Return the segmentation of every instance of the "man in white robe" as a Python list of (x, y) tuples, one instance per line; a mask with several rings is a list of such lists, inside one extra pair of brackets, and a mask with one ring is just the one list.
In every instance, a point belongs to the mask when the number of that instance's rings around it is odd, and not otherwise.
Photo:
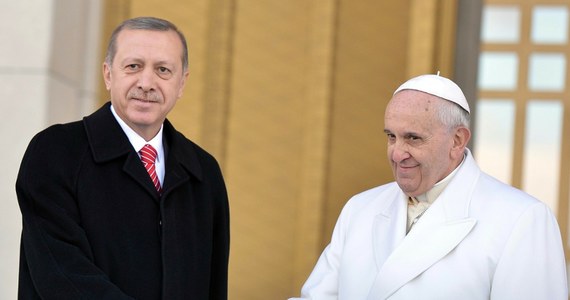
[(568, 299), (565, 258), (558, 223), (546, 204), (521, 191), (498, 181), (480, 170), (466, 146), (471, 137), (469, 126), (470, 109), (461, 89), (450, 80), (438, 75), (423, 75), (410, 79), (397, 89), (387, 107), (385, 115), (385, 132), (388, 138), (388, 156), (396, 181), (363, 192), (350, 199), (343, 209), (335, 227), (330, 244), (326, 247), (301, 291), (301, 299), (325, 300), (394, 299), (507, 299), (559, 300)]

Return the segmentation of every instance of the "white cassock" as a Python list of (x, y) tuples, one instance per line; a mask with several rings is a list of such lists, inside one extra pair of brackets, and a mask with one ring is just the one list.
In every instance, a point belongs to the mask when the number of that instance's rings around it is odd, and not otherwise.
[(553, 214), (546, 205), (521, 191), (498, 181), (480, 170), (470, 152), (466, 150), (467, 156), (463, 164), (438, 198), (406, 235), (407, 197), (395, 182), (374, 188), (359, 194), (350, 199), (343, 209), (335, 227), (330, 243), (323, 252), (302, 290), (301, 299), (327, 300), (332, 299), (350, 300), (411, 299), (454, 299), (547, 300), (568, 299), (568, 291), (565, 260), (559, 227)]

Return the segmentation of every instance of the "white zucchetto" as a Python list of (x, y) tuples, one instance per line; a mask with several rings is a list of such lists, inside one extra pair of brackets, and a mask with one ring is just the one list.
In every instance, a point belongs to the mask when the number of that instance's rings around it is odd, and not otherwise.
[(438, 75), (431, 74), (421, 75), (408, 80), (399, 87), (394, 93), (395, 94), (403, 90), (415, 90), (427, 93), (439, 97), (457, 104), (470, 113), (470, 109), (467, 100), (460, 87), (450, 79), (440, 76), (438, 71)]

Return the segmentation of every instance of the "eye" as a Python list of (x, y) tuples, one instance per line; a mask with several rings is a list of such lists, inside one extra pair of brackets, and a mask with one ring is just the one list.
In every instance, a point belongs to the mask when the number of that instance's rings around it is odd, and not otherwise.
[(125, 69), (128, 71), (136, 71), (140, 69), (140, 65), (138, 64), (129, 64), (125, 66)]
[(417, 144), (422, 142), (424, 140), (421, 137), (416, 135), (411, 134), (406, 136), (406, 141), (407, 139), (409, 143)]
[(168, 79), (172, 77), (172, 72), (169, 68), (162, 66), (158, 66), (160, 67), (157, 67), (156, 71), (158, 75), (159, 76), (163, 79)]

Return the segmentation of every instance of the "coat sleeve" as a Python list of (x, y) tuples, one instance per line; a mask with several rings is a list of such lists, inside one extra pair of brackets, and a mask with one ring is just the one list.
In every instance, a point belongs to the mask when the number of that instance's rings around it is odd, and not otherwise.
[[(131, 299), (112, 283), (106, 275), (94, 264), (88, 238), (81, 225), (78, 209), (74, 196), (74, 169), (63, 167), (72, 164), (80, 164), (76, 159), (81, 157), (72, 155), (69, 145), (63, 145), (46, 137), (44, 133), (36, 136), (30, 143), (22, 161), (16, 184), (16, 190), (23, 220), (23, 227), (21, 241), (19, 299)], [(69, 159), (72, 163), (67, 163), (65, 159)], [(48, 159), (54, 157), (60, 159)]]
[(218, 164), (214, 161), (215, 164), (216, 184), (213, 189), (215, 207), (214, 212), (214, 233), (212, 260), (212, 269), (210, 291), (210, 299), (215, 300), (223, 300), (227, 299), (228, 272), (230, 237), (230, 219), (229, 204), (227, 192), (221, 171)]
[(346, 231), (349, 220), (350, 200), (341, 213), (334, 228), (330, 243), (324, 250), (320, 256), (313, 270), (301, 289), (301, 298), (291, 298), (288, 300), (307, 300), (311, 299), (328, 300), (334, 300), (338, 299), (339, 279), (339, 270), (345, 241)]
[(507, 242), (494, 275), (491, 293), (491, 299), (535, 299), (568, 300), (568, 284), (566, 274), (566, 266), (559, 228), (555, 217), (545, 204), (538, 202), (527, 209), (517, 222)]

